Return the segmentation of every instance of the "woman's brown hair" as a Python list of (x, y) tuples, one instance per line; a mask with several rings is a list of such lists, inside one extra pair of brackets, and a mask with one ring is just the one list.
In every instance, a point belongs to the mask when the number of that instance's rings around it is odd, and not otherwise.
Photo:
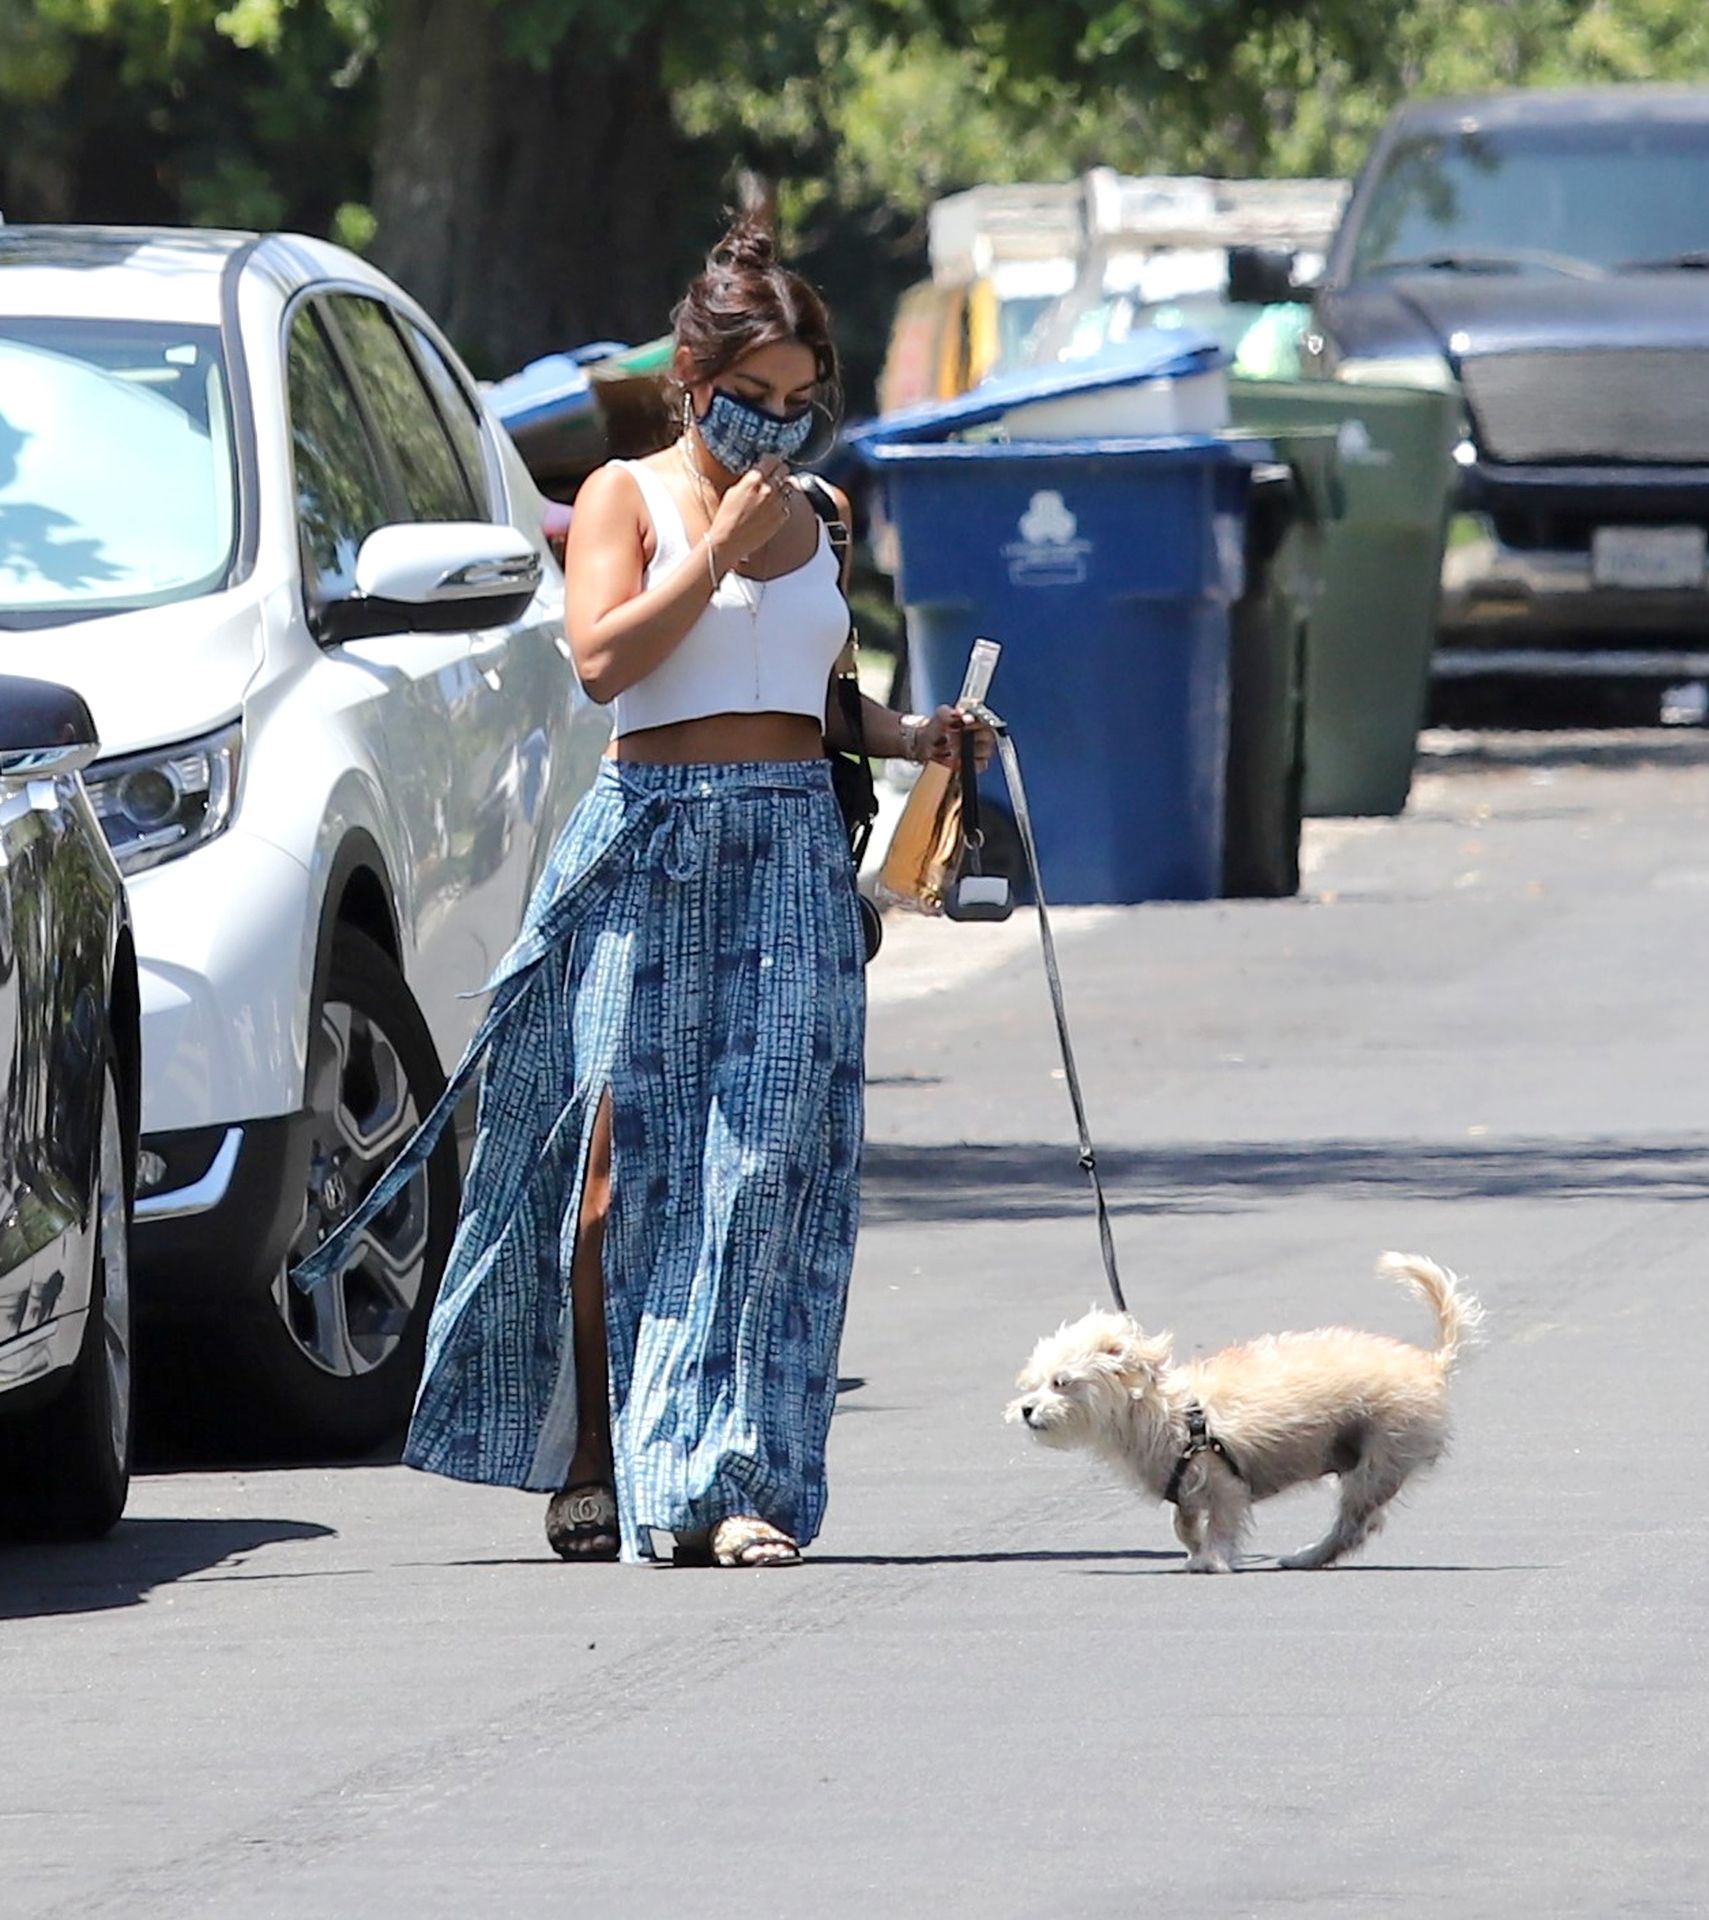
[(709, 254), (704, 270), (693, 280), (671, 316), (675, 340), (688, 372), (685, 381), (680, 368), (672, 371), (680, 384), (713, 380), (754, 349), (784, 341), (798, 341), (812, 352), (824, 403), (833, 407), (838, 379), (838, 362), (825, 303), (814, 286), (779, 262), (773, 233), (763, 220), (746, 215), (738, 219)]

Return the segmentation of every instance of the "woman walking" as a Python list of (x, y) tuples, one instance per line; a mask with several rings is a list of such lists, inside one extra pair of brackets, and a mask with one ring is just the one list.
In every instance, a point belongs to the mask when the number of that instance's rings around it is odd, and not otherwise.
[[(594, 785), (566, 826), (493, 989), (488, 1017), (424, 1132), (355, 1216), (298, 1271), (308, 1286), (335, 1270), (355, 1230), (396, 1195), (484, 1057), (477, 1136), (404, 1458), (452, 1477), (548, 1491), (547, 1539), (565, 1559), (648, 1559), (663, 1551), (740, 1567), (786, 1564), (818, 1533), (825, 1506), (825, 1449), (857, 1222), (863, 1103), (864, 949), (848, 842), (824, 753), (828, 690), (850, 620), (822, 521), (787, 468), (836, 392), (837, 360), (823, 301), (777, 261), (767, 231), (744, 222), (725, 237), (676, 309), (674, 373), (683, 426), (675, 445), (640, 462), (611, 461), (580, 490), (567, 551), (567, 631), (582, 687), (614, 712), (614, 739)], [(953, 761), (961, 722), (953, 710), (905, 716), (862, 702), (869, 752)]]

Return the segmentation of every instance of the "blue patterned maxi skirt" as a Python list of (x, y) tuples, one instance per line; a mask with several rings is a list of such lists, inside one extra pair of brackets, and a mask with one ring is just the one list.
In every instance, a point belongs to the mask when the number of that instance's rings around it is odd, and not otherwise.
[(651, 1558), (650, 1532), (699, 1530), (732, 1513), (757, 1513), (805, 1543), (818, 1533), (826, 1501), (824, 1456), (858, 1218), (865, 1010), (862, 938), (845, 831), (824, 761), (655, 767), (607, 761), (557, 843), (515, 944), (489, 983), (492, 1006), (432, 1116), (358, 1212), (296, 1271), (305, 1287), (336, 1271), (350, 1241), (422, 1165), (457, 1101), (483, 1063), (477, 1133), (457, 1231), (429, 1329), (425, 1367), (404, 1457), (411, 1465), (456, 1478), (551, 1492), (562, 1487), (578, 1434), (570, 1278), (594, 1119), (610, 1092), (613, 1184), (603, 1253), (615, 1475), (625, 1559)]

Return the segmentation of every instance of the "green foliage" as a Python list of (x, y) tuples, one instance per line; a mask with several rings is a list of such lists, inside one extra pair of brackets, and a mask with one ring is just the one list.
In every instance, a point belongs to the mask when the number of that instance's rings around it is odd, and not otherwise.
[(365, 200), (374, 127), (376, 22), (364, 0), (90, 0), (0, 0), (0, 101), (7, 105), (8, 140), (0, 151), (0, 204), (11, 217), (183, 222), (243, 228), (289, 225), (327, 232), (340, 205)]
[(374, 239), (377, 225), (372, 209), (363, 203), (347, 202), (340, 205), (335, 211), (331, 236), (336, 243), (358, 254), (367, 252)]
[(1413, 0), (1383, 21), (1383, 34), (1371, 43), (1322, 33), (1315, 21), (1275, 20), (1243, 41), (1230, 63), (1217, 106), (1196, 139), (1196, 160), (1212, 171), (1250, 170), (1278, 175), (1348, 173), (1356, 168), (1371, 138), (1393, 107), (1409, 96), (1471, 94), (1518, 86), (1566, 87), (1630, 82), (1709, 81), (1709, 15), (1691, 0), (1562, 0)]
[[(443, 6), (484, 7), (516, 57), (538, 64), (581, 47), (611, 57), (651, 40), (702, 190), (708, 164), (732, 185), (742, 170), (771, 182), (788, 245), (830, 293), (849, 331), (855, 386), (871, 376), (896, 291), (923, 269), (924, 209), (942, 194), (983, 181), (1066, 178), (1095, 163), (1141, 172), (1349, 173), (1393, 104), (1411, 94), (1655, 79), (1709, 80), (1709, 10), (1696, 0), (1368, 0), (756, 0), (437, 0)], [(365, 248), (375, 236), (369, 205), (386, 0), (0, 0), (1, 206), (12, 216), (299, 226)], [(587, 192), (622, 193), (622, 182), (589, 179)]]

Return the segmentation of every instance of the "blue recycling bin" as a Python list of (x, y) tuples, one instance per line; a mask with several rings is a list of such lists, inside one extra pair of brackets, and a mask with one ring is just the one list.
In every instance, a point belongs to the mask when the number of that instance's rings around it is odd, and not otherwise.
[[(1043, 881), (1053, 902), (1113, 903), (1214, 898), (1222, 892), (1225, 776), (1230, 702), (1229, 607), (1242, 591), (1246, 491), (1255, 461), (1271, 457), (1266, 441), (1191, 433), (1159, 438), (1044, 441), (893, 441), (869, 434), (858, 445), (880, 478), (899, 548), (898, 596), (907, 611), (914, 704), (926, 709), (957, 697), (972, 641), (987, 635), (1003, 647), (991, 698), (1013, 731), (1027, 778)], [(993, 768), (981, 790), (993, 807), (1006, 807), (1000, 774)]]

